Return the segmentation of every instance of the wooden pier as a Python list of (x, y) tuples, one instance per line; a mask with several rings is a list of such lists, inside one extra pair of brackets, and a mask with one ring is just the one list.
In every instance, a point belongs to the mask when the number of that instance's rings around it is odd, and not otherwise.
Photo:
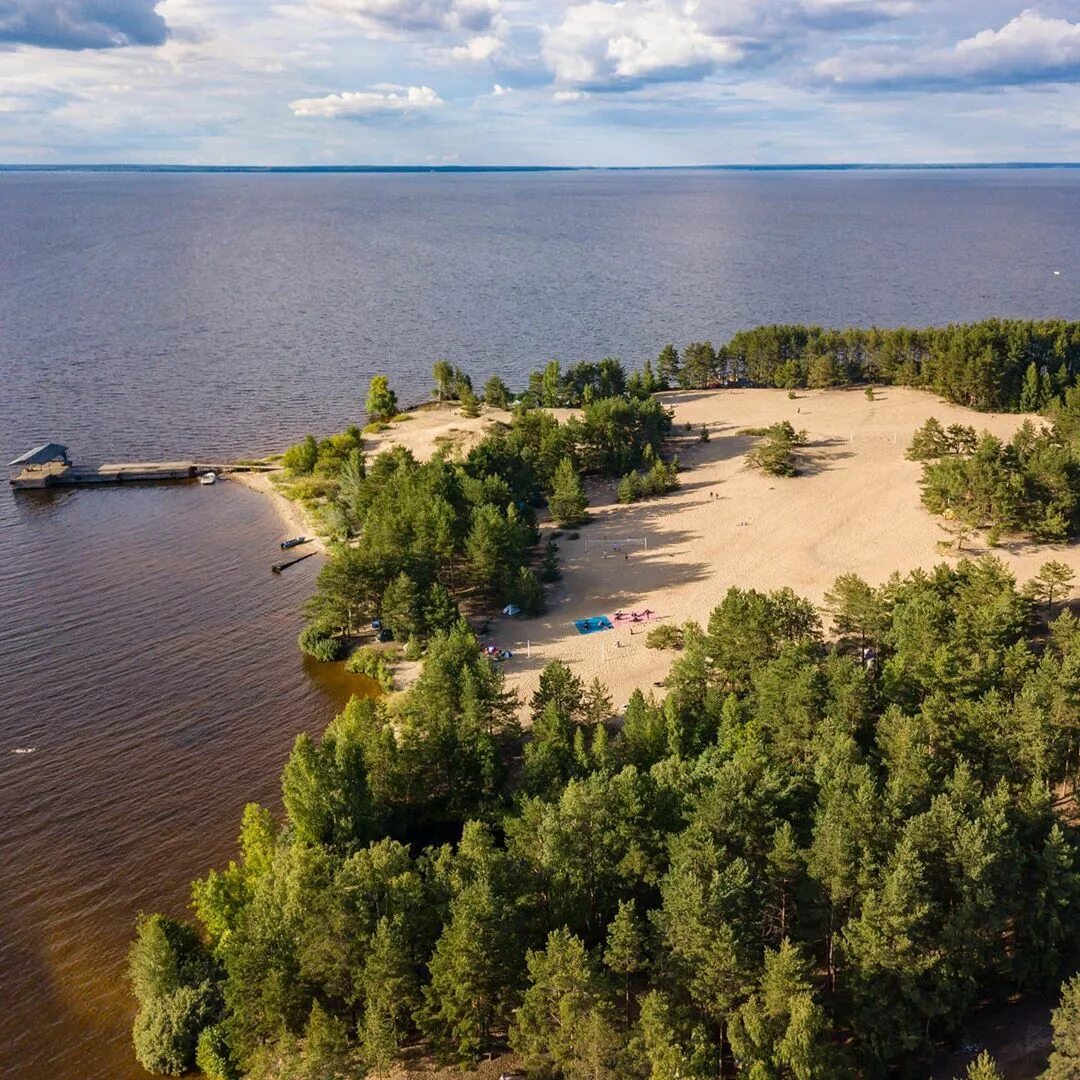
[(15, 489), (43, 489), (58, 486), (76, 486), (117, 483), (152, 483), (170, 481), (194, 480), (209, 471), (221, 476), (230, 472), (261, 470), (261, 466), (242, 466), (225, 463), (202, 463), (189, 461), (125, 463), (111, 463), (91, 467), (74, 465), (68, 460), (66, 446), (49, 443), (30, 451), (9, 463), (9, 482)]

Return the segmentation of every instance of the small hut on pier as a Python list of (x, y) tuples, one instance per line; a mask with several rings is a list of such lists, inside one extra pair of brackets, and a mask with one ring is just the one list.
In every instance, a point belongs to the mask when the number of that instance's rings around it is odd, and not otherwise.
[(49, 477), (67, 469), (70, 464), (67, 454), (67, 447), (56, 443), (46, 443), (27, 452), (8, 463), (10, 483), (22, 486), (46, 486)]

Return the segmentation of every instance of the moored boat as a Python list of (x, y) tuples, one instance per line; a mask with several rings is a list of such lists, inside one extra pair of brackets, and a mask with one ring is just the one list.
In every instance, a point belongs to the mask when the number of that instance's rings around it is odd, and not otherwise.
[(280, 549), (284, 551), (308, 542), (306, 536), (299, 536), (287, 540), (280, 543)]
[(211, 471), (199, 475), (199, 483), (205, 485), (211, 485), (215, 483), (217, 478), (216, 474)]

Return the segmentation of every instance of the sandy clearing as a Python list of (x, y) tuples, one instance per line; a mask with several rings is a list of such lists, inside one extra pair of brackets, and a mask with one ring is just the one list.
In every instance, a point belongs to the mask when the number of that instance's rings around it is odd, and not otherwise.
[[(678, 623), (691, 618), (704, 622), (730, 586), (768, 590), (787, 586), (818, 604), (837, 576), (852, 570), (877, 585), (894, 572), (929, 567), (947, 558), (937, 548), (947, 535), (920, 504), (920, 465), (903, 458), (913, 431), (933, 414), (944, 424), (963, 423), (1008, 438), (1025, 418), (1015, 414), (983, 414), (946, 403), (933, 395), (907, 388), (885, 387), (870, 402), (862, 389), (799, 392), (794, 400), (783, 390), (732, 390), (668, 393), (661, 397), (676, 412), (672, 446), (684, 464), (681, 489), (671, 495), (626, 507), (616, 504), (614, 480), (589, 483), (592, 520), (575, 540), (558, 537), (564, 579), (549, 589), (549, 613), (532, 620), (492, 619), (492, 641), (516, 652), (505, 668), (509, 683), (527, 702), (545, 662), (562, 658), (587, 682), (599, 675), (618, 706), (638, 687), (649, 691), (666, 676), (674, 654), (644, 648), (645, 625), (617, 624), (615, 630), (580, 636), (572, 623), (578, 618), (651, 608), (660, 620)], [(480, 440), (494, 421), (509, 421), (508, 413), (494, 410), (472, 420), (461, 417), (458, 406), (426, 406), (367, 441), (370, 454), (400, 444), (425, 460), (449, 439), (463, 452)], [(764, 426), (786, 418), (810, 440), (797, 478), (771, 478), (745, 467), (743, 454), (756, 440), (737, 434), (741, 428)], [(1061, 559), (1080, 572), (1080, 546), (1016, 544), (994, 550), (1024, 582), (1049, 558)], [(235, 473), (234, 478), (270, 495), (292, 532), (313, 532), (302, 507), (285, 499), (264, 475)], [(617, 544), (628, 538), (647, 538), (647, 551), (636, 545)], [(710, 442), (699, 441), (701, 426), (709, 428)], [(562, 420), (572, 411), (555, 410)]]
[[(494, 423), (510, 424), (511, 415), (508, 411), (497, 409), (485, 410), (479, 418), (462, 417), (459, 405), (430, 403), (405, 413), (408, 419), (394, 422), (385, 431), (365, 436), (365, 452), (372, 455), (398, 445), (406, 447), (420, 460), (426, 460), (442, 447), (452, 448), (457, 454), (463, 455), (484, 438)], [(561, 421), (572, 415), (576, 410), (564, 409), (549, 410)]]
[[(618, 623), (615, 630), (581, 637), (571, 623), (582, 617), (651, 608), (660, 619), (677, 623), (692, 618), (703, 623), (730, 586), (772, 589), (787, 586), (818, 604), (837, 576), (853, 570), (875, 585), (894, 572), (933, 566), (944, 558), (937, 546), (946, 534), (920, 504), (920, 465), (903, 458), (913, 431), (933, 414), (945, 425), (959, 421), (1008, 438), (1023, 420), (1023, 416), (978, 414), (909, 388), (883, 388), (871, 403), (862, 390), (802, 391), (794, 401), (779, 389), (668, 393), (663, 400), (675, 410), (676, 430), (673, 443), (686, 467), (679, 492), (625, 508), (615, 503), (613, 481), (591, 485), (593, 522), (581, 530), (579, 540), (558, 539), (565, 578), (550, 590), (549, 614), (534, 620), (495, 623), (496, 641), (514, 648), (529, 640), (531, 656), (516, 655), (507, 666), (508, 682), (526, 698), (535, 689), (540, 668), (551, 659), (564, 659), (586, 682), (599, 675), (619, 707), (636, 687), (648, 690), (665, 677), (674, 655), (644, 648), (645, 627)], [(756, 440), (736, 434), (740, 428), (763, 426), (784, 419), (808, 431), (809, 443), (801, 475), (791, 479), (771, 478), (746, 467), (742, 455)], [(1080, 571), (1080, 547), (1021, 543), (994, 550), (1023, 582), (1048, 558), (1058, 558)], [(619, 538), (648, 538), (648, 550), (611, 550)], [(702, 424), (710, 429), (710, 443), (697, 438)]]

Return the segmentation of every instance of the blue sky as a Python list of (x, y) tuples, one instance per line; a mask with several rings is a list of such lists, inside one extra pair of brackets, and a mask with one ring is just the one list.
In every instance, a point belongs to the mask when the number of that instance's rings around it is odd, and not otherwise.
[(282, 0), (0, 0), (0, 161), (12, 163), (372, 164), (433, 163), (642, 165), (736, 163), (1080, 160), (1080, 0), (668, 0)]

